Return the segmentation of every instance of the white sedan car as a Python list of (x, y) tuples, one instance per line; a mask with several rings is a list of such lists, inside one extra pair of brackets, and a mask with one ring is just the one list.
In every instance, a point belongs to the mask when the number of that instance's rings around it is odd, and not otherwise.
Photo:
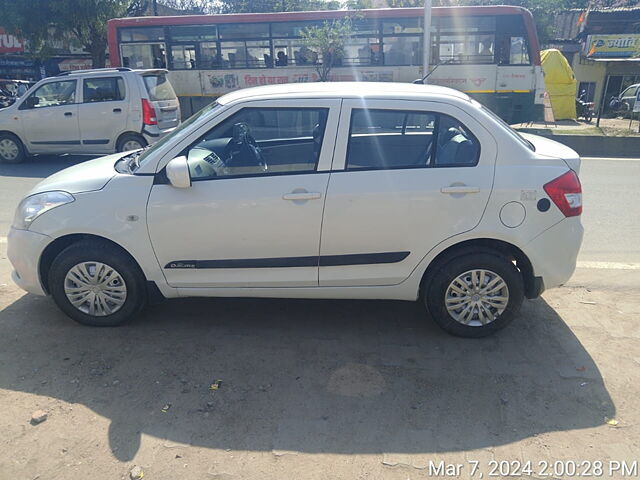
[(502, 328), (515, 317), (524, 298), (535, 298), (546, 288), (560, 286), (572, 276), (583, 233), (580, 218), (582, 204), (578, 154), (559, 143), (533, 136), (522, 137), (488, 110), (459, 91), (421, 84), (353, 83), (294, 84), (245, 89), (228, 94), (193, 116), (172, 134), (148, 149), (108, 156), (66, 169), (42, 181), (19, 204), (10, 233), (8, 251), (17, 284), (32, 294), (50, 295), (66, 314), (85, 325), (115, 325), (137, 316), (151, 297), (210, 296), (420, 300), (437, 324), (454, 335), (481, 337)]

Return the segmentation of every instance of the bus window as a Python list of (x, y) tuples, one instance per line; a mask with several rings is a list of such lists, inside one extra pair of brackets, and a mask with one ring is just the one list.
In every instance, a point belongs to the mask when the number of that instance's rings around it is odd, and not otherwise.
[(218, 53), (217, 44), (214, 42), (201, 42), (200, 45), (200, 55), (199, 60), (197, 64), (197, 68), (201, 68), (205, 69), (212, 68), (219, 68), (221, 63), (221, 59)]
[(228, 42), (221, 42), (222, 66), (228, 68), (263, 68), (269, 66), (273, 66), (269, 44), (263, 41), (230, 41)]
[(345, 46), (345, 55), (343, 61), (344, 65), (378, 65), (380, 61), (380, 46), (378, 38), (368, 38), (356, 37), (348, 40), (347, 44)]
[(494, 46), (495, 36), (487, 34), (483, 35), (473, 34), (471, 35), (457, 34), (451, 35), (440, 35), (439, 40), (438, 52), (440, 62), (445, 63), (470, 63), (477, 64), (494, 62)]
[(518, 35), (516, 36), (506, 35), (502, 37), (500, 45), (500, 65), (530, 65), (530, 59), (526, 37)]
[(166, 57), (164, 44), (152, 44), (135, 43), (131, 44), (121, 44), (121, 50), (122, 64), (124, 67), (135, 68), (166, 68)]
[(164, 40), (164, 28), (139, 27), (141, 28), (124, 28), (120, 29), (120, 42), (140, 42)]
[(236, 24), (227, 24), (219, 25), (219, 34), (221, 39), (248, 39), (269, 38), (269, 24), (265, 23), (238, 23)]
[(401, 36), (397, 37), (384, 37), (383, 43), (384, 59), (384, 65), (397, 66), (408, 65), (422, 65), (422, 48), (421, 46), (422, 38), (418, 36)]
[(404, 18), (383, 20), (382, 27), (383, 35), (404, 34), (411, 34), (422, 33), (422, 18), (418, 17), (416, 18)]
[(173, 69), (196, 69), (196, 64), (195, 45), (171, 45), (171, 53), (172, 65)]

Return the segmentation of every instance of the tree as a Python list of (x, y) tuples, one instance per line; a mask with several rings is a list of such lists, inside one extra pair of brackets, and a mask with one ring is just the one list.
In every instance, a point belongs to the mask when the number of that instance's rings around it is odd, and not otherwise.
[(46, 42), (50, 35), (50, 20), (53, 14), (49, 0), (31, 0), (22, 2), (19, 0), (0, 0), (0, 10), (3, 14), (0, 17), (0, 25), (6, 29), (10, 33), (18, 35), (29, 43), (29, 47), (32, 53), (35, 58), (44, 58), (49, 55), (49, 49)]
[(130, 2), (126, 0), (52, 0), (52, 3), (58, 3), (66, 15), (61, 15), (55, 25), (61, 30), (72, 32), (77, 42), (91, 55), (93, 68), (104, 68), (106, 61), (107, 37), (107, 21), (113, 18), (122, 17), (127, 14)]
[(1, 24), (13, 33), (18, 34), (28, 42), (33, 57), (43, 58), (49, 55), (50, 49), (47, 44), (47, 40), (64, 38), (76, 43), (90, 53), (95, 68), (105, 67), (107, 42), (107, 21), (112, 18), (121, 17), (140, 9), (147, 3), (143, 0), (0, 0), (0, 9), (3, 13)]
[(275, 12), (298, 11), (327, 10), (333, 10), (341, 8), (341, 3), (337, 0), (331, 0), (327, 1), (321, 0), (219, 0), (214, 10), (218, 13), (264, 13)]
[(325, 21), (322, 26), (315, 26), (309, 27), (302, 31), (302, 36), (305, 46), (312, 51), (319, 55), (319, 59), (315, 64), (317, 72), (322, 82), (328, 81), (330, 72), (334, 65), (340, 61), (344, 56), (346, 42), (353, 32), (352, 22), (350, 16), (345, 18), (329, 21)]

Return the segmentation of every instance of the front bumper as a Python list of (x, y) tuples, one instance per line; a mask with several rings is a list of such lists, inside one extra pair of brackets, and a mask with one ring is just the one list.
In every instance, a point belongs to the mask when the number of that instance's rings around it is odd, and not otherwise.
[(49, 236), (26, 230), (21, 230), (11, 227), (8, 235), (7, 256), (14, 269), (12, 276), (13, 281), (22, 289), (32, 294), (44, 296), (46, 293), (42, 286), (39, 276), (39, 261), (45, 248), (52, 240)]
[(533, 239), (525, 248), (525, 252), (532, 264), (535, 277), (540, 277), (545, 289), (558, 287), (566, 283), (574, 273), (576, 266), (577, 258), (582, 241), (584, 231), (579, 216), (562, 220)]

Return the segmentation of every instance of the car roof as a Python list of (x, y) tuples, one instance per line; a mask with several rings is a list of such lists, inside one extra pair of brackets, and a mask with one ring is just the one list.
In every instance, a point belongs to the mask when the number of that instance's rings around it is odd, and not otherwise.
[(160, 68), (148, 69), (133, 69), (125, 67), (115, 67), (111, 68), (90, 69), (84, 70), (74, 70), (62, 72), (54, 77), (49, 77), (44, 80), (48, 80), (52, 78), (74, 76), (84, 76), (89, 75), (93, 76), (100, 75), (108, 75), (128, 73), (134, 73), (139, 75), (152, 74), (167, 74), (168, 70)]
[(440, 86), (408, 83), (384, 82), (373, 82), (353, 81), (351, 82), (326, 82), (292, 83), (255, 87), (236, 90), (219, 98), (217, 102), (224, 105), (243, 100), (266, 98), (272, 99), (277, 98), (283, 99), (288, 98), (384, 98), (420, 98), (426, 100), (432, 100), (436, 98), (444, 98), (470, 101), (470, 97), (462, 92), (449, 88)]

